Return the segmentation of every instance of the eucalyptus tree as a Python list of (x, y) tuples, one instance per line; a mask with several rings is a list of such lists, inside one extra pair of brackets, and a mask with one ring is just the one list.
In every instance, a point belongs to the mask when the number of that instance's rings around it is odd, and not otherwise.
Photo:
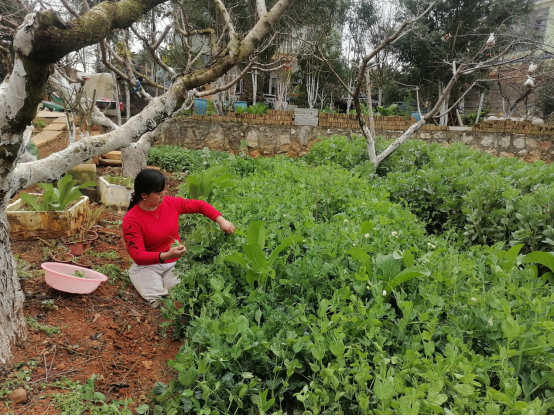
[[(9, 229), (6, 210), (10, 198), (18, 191), (39, 182), (55, 181), (69, 169), (87, 159), (129, 145), (150, 134), (182, 106), (196, 89), (211, 82), (253, 55), (277, 22), (293, 4), (295, 0), (278, 0), (267, 6), (263, 0), (257, 0), (255, 6), (259, 16), (246, 31), (238, 31), (232, 20), (234, 8), (219, 0), (213, 0), (226, 29), (221, 35), (224, 40), (210, 60), (205, 66), (185, 72), (176, 73), (171, 84), (163, 94), (152, 99), (144, 109), (125, 124), (105, 134), (78, 141), (63, 150), (37, 162), (18, 163), (23, 151), (23, 133), (35, 116), (50, 75), (55, 72), (55, 64), (69, 54), (102, 41), (117, 31), (126, 30), (158, 6), (165, 4), (167, 0), (120, 0), (100, 3), (66, 20), (51, 9), (31, 10), (13, 33), (13, 41), (10, 46), (15, 53), (11, 56), (13, 68), (9, 77), (0, 86), (0, 149), (0, 263), (3, 267), (0, 272), (0, 358), (3, 362), (10, 357), (10, 344), (26, 335), (23, 307), (24, 295), (19, 285), (14, 258), (10, 252)], [(181, 5), (186, 9), (187, 3)]]

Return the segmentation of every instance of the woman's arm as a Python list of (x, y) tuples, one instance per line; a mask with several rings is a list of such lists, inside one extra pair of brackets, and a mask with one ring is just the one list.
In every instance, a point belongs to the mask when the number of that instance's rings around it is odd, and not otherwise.
[(180, 198), (174, 198), (173, 200), (179, 201), (180, 207), (180, 214), (193, 213), (199, 213), (209, 218), (218, 223), (222, 231), (228, 234), (233, 234), (235, 230), (234, 225), (223, 217), (220, 212), (216, 210), (213, 206), (206, 202), (201, 200), (195, 200)]
[(219, 225), (222, 231), (229, 235), (234, 233), (235, 229), (234, 225), (230, 222), (226, 220), (223, 216), (219, 215), (215, 220)]

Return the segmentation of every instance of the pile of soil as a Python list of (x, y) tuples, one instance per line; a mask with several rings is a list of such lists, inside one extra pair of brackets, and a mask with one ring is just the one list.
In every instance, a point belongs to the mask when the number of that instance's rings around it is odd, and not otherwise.
[[(36, 325), (29, 325), (28, 339), (12, 347), (13, 359), (0, 369), (0, 386), (13, 379), (17, 373), (25, 369), (31, 372), (30, 379), (21, 385), (27, 392), (27, 400), (19, 404), (5, 402), (0, 404), (0, 413), (23, 414), (57, 414), (61, 412), (50, 403), (52, 394), (64, 392), (52, 382), (63, 377), (83, 383), (96, 373), (95, 390), (106, 394), (106, 402), (130, 398), (134, 403), (129, 406), (133, 411), (141, 404), (149, 401), (149, 394), (156, 381), (167, 383), (177, 375), (166, 364), (168, 360), (173, 359), (182, 343), (173, 339), (171, 331), (160, 328), (163, 318), (159, 309), (154, 309), (141, 298), (125, 275), (103, 283), (92, 294), (80, 295), (61, 292), (46, 285), (40, 263), (50, 261), (47, 243), (37, 239), (11, 242), (12, 253), (24, 264), (22, 272), (26, 276), (22, 281), (26, 299), (24, 312), (28, 322), (36, 322), (40, 325), (59, 329), (59, 333), (48, 334)], [(111, 264), (115, 265), (125, 272), (132, 263), (123, 243), (120, 226), (125, 211), (109, 207), (100, 223), (99, 238), (93, 242), (91, 251), (98, 253), (112, 253), (109, 258), (95, 257), (93, 267)], [(63, 136), (38, 149), (42, 158), (67, 146), (67, 139)], [(176, 189), (168, 174), (168, 194), (175, 194)], [(106, 168), (98, 166), (98, 174), (102, 175), (104, 170), (114, 171), (114, 167)], [(36, 185), (25, 190), (32, 193), (40, 189)]]

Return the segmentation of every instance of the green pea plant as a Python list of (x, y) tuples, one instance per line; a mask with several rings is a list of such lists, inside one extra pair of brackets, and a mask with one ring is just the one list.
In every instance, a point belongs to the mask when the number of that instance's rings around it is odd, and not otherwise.
[(274, 279), (276, 275), (273, 265), (279, 254), (288, 247), (292, 245), (303, 241), (303, 237), (297, 235), (289, 236), (280, 244), (267, 256), (265, 252), (266, 236), (266, 232), (263, 221), (254, 221), (250, 223), (247, 235), (247, 243), (242, 245), (243, 254), (239, 253), (228, 256), (224, 259), (228, 262), (232, 262), (241, 265), (247, 272), (245, 278), (251, 289), (254, 289), (256, 285), (260, 288), (265, 289), (268, 277)]

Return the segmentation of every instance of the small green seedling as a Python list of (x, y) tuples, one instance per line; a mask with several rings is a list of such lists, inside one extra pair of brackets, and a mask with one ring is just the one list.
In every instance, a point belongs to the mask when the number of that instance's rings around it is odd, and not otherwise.
[(79, 270), (75, 270), (72, 276), (81, 278), (85, 278), (88, 279), (88, 275), (87, 277), (84, 272)]
[(174, 238), (170, 236), (169, 238), (172, 242), (170, 248), (180, 247), (184, 245), (179, 241), (180, 240)]

